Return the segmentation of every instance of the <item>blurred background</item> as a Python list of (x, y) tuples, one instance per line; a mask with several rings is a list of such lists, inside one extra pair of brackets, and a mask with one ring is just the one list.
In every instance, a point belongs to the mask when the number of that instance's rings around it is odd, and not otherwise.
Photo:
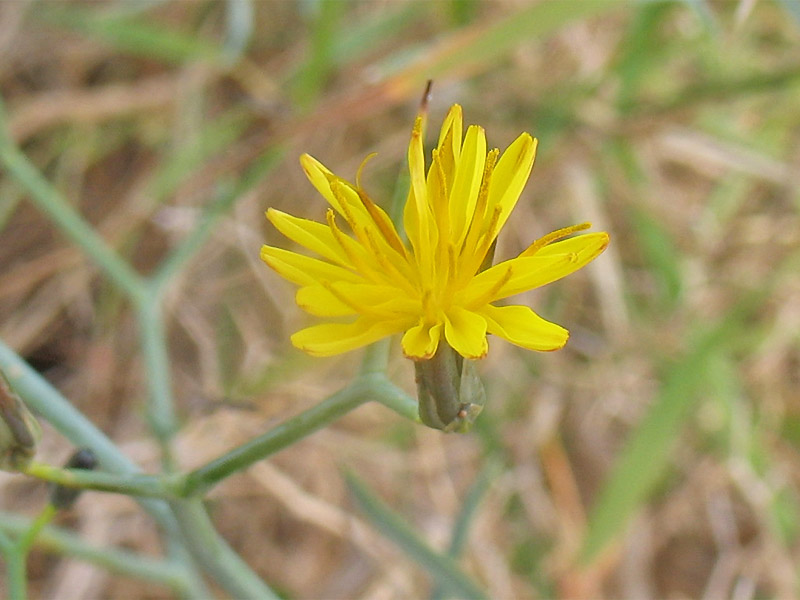
[[(404, 160), (412, 121), (426, 80), (433, 78), (429, 143), (452, 102), (464, 106), (465, 122), (485, 126), (490, 147), (504, 148), (523, 130), (540, 139), (534, 173), (501, 237), (496, 257), (507, 259), (550, 230), (588, 220), (612, 235), (611, 247), (586, 270), (517, 299), (572, 331), (568, 346), (558, 353), (532, 354), (495, 339), (480, 366), (490, 397), (473, 433), (450, 436), (404, 420), (384, 407), (368, 405), (215, 488), (208, 499), (214, 519), (225, 538), (276, 590), (290, 598), (425, 598), (431, 585), (423, 569), (373, 528), (347, 492), (340, 469), (350, 468), (436, 548), (445, 549), (467, 493), (476, 481), (489, 478), (460, 563), (495, 598), (796, 598), (800, 555), (800, 277), (800, 5), (792, 0), (711, 2), (423, 1), (34, 2), (0, 2), (0, 88), (12, 137), (47, 178), (120, 254), (145, 274), (214, 207), (219, 217), (211, 237), (171, 285), (167, 305), (173, 382), (183, 426), (178, 438), (180, 465), (190, 469), (314, 404), (348, 382), (357, 369), (361, 353), (315, 360), (290, 347), (289, 334), (312, 321), (293, 304), (294, 289), (258, 260), (260, 244), (287, 245), (263, 217), (269, 206), (322, 222), (325, 202), (307, 182), (296, 159), (305, 151), (350, 180), (367, 153), (378, 152), (362, 177), (373, 198), (387, 207)], [(134, 312), (117, 289), (27, 199), (23, 188), (0, 171), (0, 335), (147, 470), (158, 470), (158, 451), (143, 417), (144, 383)], [(153, 522), (128, 497), (88, 492), (59, 522), (93, 544), (158, 555), (163, 551)], [(33, 598), (169, 598), (169, 590), (38, 550), (30, 560)], [(2, 509), (31, 516), (47, 501), (43, 485), (19, 476), (1, 475)], [(47, 426), (39, 459), (61, 465), (71, 447)], [(413, 367), (394, 346), (389, 376), (413, 395)], [(233, 202), (218, 201), (233, 188)]]

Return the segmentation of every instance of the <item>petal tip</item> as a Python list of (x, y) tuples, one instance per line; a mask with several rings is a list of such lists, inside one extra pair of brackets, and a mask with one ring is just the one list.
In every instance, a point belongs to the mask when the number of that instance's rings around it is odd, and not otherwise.
[(554, 352), (560, 350), (564, 348), (570, 336), (569, 330), (563, 329), (564, 335), (563, 340), (557, 345), (552, 346), (554, 347), (544, 349), (541, 351), (546, 352)]

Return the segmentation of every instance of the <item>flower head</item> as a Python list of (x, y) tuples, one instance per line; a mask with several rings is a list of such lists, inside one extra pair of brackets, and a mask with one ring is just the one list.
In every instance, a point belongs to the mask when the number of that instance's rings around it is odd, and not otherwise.
[[(401, 332), (404, 355), (419, 360), (432, 358), (442, 339), (465, 359), (482, 358), (488, 351), (487, 334), (491, 333), (529, 350), (550, 351), (564, 346), (569, 332), (521, 305), (497, 306), (496, 302), (561, 278), (586, 265), (606, 248), (609, 238), (605, 232), (565, 237), (590, 226), (585, 224), (564, 228), (535, 241), (516, 257), (485, 268), (499, 233), (515, 205), (530, 174), (534, 160), (537, 141), (524, 132), (502, 154), (496, 149), (488, 151), (483, 128), (473, 125), (463, 131), (461, 106), (453, 105), (444, 121), (430, 166), (426, 169), (422, 138), (423, 116), (416, 119), (407, 153), (411, 184), (402, 219), (408, 242), (403, 239), (384, 210), (374, 203), (356, 180), (355, 185), (337, 176), (308, 154), (299, 159), (309, 180), (330, 204), (325, 224), (298, 218), (271, 208), (266, 215), (281, 233), (322, 258), (314, 258), (276, 247), (262, 246), (261, 258), (283, 277), (299, 285), (297, 305), (313, 315), (325, 318), (346, 318), (345, 322), (329, 322), (305, 328), (291, 336), (294, 345), (312, 355), (325, 356), (345, 352)], [(341, 220), (349, 226), (349, 235), (340, 226)]]

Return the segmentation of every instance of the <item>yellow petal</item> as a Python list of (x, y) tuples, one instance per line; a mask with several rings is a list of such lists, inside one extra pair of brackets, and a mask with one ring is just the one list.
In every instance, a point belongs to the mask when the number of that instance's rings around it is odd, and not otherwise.
[(530, 175), (535, 156), (537, 141), (526, 133), (522, 133), (502, 154), (494, 170), (489, 191), (487, 215), (492, 215), (496, 207), (500, 207), (499, 217), (494, 234), (500, 231), (514, 207)]
[(283, 277), (301, 286), (310, 285), (323, 281), (347, 281), (357, 283), (363, 281), (360, 277), (348, 270), (321, 260), (309, 257), (279, 248), (263, 245), (260, 253), (261, 259)]
[(486, 140), (483, 128), (473, 125), (468, 128), (460, 159), (457, 164), (455, 177), (449, 199), (451, 230), (451, 238), (455, 245), (459, 246), (466, 235), (468, 225), (473, 217), (483, 174), (486, 157)]
[(371, 227), (374, 228), (374, 222), (364, 206), (355, 188), (343, 179), (336, 179), (331, 182), (330, 187), (332, 193), (337, 200), (344, 216), (354, 233)]
[(488, 345), (486, 337), (487, 327), (486, 320), (480, 315), (454, 305), (447, 312), (445, 319), (445, 336), (451, 347), (464, 357), (470, 359), (479, 359), (485, 356), (488, 351)]
[(609, 235), (605, 232), (599, 232), (595, 233), (584, 234), (549, 244), (536, 251), (534, 256), (576, 255), (573, 259), (579, 266), (575, 268), (580, 268), (601, 254), (607, 248), (609, 241)]
[(317, 222), (296, 217), (271, 207), (266, 214), (271, 223), (286, 237), (325, 258), (345, 266), (352, 266), (345, 253), (337, 242), (328, 226)]
[[(448, 130), (433, 153), (438, 157), (440, 165), (441, 172), (444, 176), (444, 188), (448, 197), (453, 182), (460, 149), (460, 147), (456, 148), (453, 141), (454, 131)], [(459, 140), (461, 133), (459, 129)]]
[(408, 160), (410, 179), (410, 189), (404, 213), (404, 223), (406, 231), (420, 265), (431, 265), (430, 257), (436, 241), (431, 238), (432, 228), (432, 214), (427, 198), (423, 144), (421, 136), (421, 121), (419, 116), (413, 129), (408, 151)]
[(407, 327), (408, 322), (392, 321), (382, 321), (376, 322), (362, 317), (352, 323), (329, 323), (312, 326), (299, 331), (291, 336), (292, 343), (298, 348), (314, 356), (330, 356), (342, 353), (365, 346), (389, 335), (398, 333)]
[(488, 332), (503, 338), (514, 344), (530, 350), (543, 351), (553, 351), (563, 347), (569, 336), (568, 331), (561, 326), (543, 319), (528, 307), (515, 305), (499, 307), (488, 305), (479, 311), (487, 321)]
[(417, 325), (407, 330), (402, 339), (402, 347), (405, 356), (414, 359), (426, 360), (431, 358), (437, 350), (441, 335), (443, 324), (436, 324), (432, 326), (421, 320)]
[(307, 154), (303, 154), (300, 158), (301, 165), (307, 177), (312, 184), (325, 199), (341, 214), (342, 212), (337, 199), (334, 196), (330, 188), (330, 180), (335, 177), (331, 171), (314, 158)]
[(305, 286), (297, 291), (296, 300), (299, 306), (311, 314), (326, 317), (360, 314), (383, 318), (406, 318), (410, 315), (418, 315), (421, 310), (420, 302), (404, 295), (402, 291), (392, 286), (342, 282)]
[(463, 124), (462, 107), (457, 104), (453, 104), (449, 110), (445, 118), (441, 129), (437, 146), (440, 149), (444, 148), (445, 141), (449, 132), (451, 145), (450, 152), (457, 160), (460, 152), (463, 132)]
[(488, 295), (488, 303), (551, 283), (581, 268), (596, 257), (607, 247), (609, 239), (606, 232), (582, 235), (548, 245), (541, 249), (531, 256), (522, 256), (502, 262), (479, 274), (469, 283), (464, 295), (464, 303), (469, 305)]
[(464, 290), (456, 296), (456, 302), (463, 306), (476, 308), (493, 301), (543, 285), (552, 281), (552, 273), (561, 271), (564, 265), (569, 264), (569, 256), (537, 256), (510, 259), (498, 264), (478, 274), (469, 282)]
[(362, 314), (373, 314), (388, 317), (394, 315), (399, 318), (406, 318), (410, 315), (419, 315), (422, 309), (420, 299), (410, 297), (397, 287), (385, 285), (357, 284), (346, 282), (333, 283), (334, 291), (342, 297), (350, 300), (351, 304), (355, 305)]
[[(495, 299), (499, 299), (558, 280), (580, 269), (597, 257), (605, 250), (609, 242), (609, 235), (604, 232), (585, 234), (551, 244), (537, 251), (533, 257), (546, 258), (562, 258), (543, 274), (547, 276), (544, 281), (536, 277), (535, 285), (531, 286), (531, 282), (524, 276), (513, 279), (500, 293)], [(525, 261), (529, 257), (523, 257), (515, 260)]]
[(302, 286), (297, 292), (295, 298), (298, 306), (310, 314), (322, 317), (336, 317), (353, 315), (358, 313), (351, 303), (346, 302), (331, 290), (329, 286), (318, 285)]

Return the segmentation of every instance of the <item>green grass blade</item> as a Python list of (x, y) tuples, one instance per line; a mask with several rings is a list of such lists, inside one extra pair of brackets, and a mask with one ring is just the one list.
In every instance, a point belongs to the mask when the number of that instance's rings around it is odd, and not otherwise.
[(649, 75), (658, 71), (656, 67), (663, 59), (665, 46), (660, 38), (659, 27), (668, 14), (676, 5), (672, 3), (662, 2), (643, 3), (639, 6), (625, 36), (619, 44), (620, 51), (616, 61), (615, 70), (620, 80), (618, 96), (621, 102), (629, 101), (636, 93), (641, 82)]
[(255, 11), (252, 0), (226, 0), (226, 38), (224, 44), (224, 53), (228, 64), (235, 64), (244, 54), (252, 38), (254, 29)]
[(482, 590), (458, 568), (457, 564), (450, 557), (439, 554), (417, 535), (410, 525), (367, 488), (354, 474), (345, 472), (346, 483), (366, 515), (380, 531), (396, 544), (420, 566), (428, 571), (435, 581), (447, 592), (461, 598), (480, 599), (486, 597)]
[(648, 413), (626, 442), (618, 459), (599, 494), (589, 519), (588, 529), (580, 557), (584, 563), (590, 562), (623, 528), (660, 480), (669, 460), (669, 450), (689, 416), (702, 388), (707, 382), (707, 368), (729, 349), (731, 343), (739, 338), (751, 315), (769, 296), (775, 281), (796, 269), (800, 255), (790, 255), (780, 266), (771, 272), (770, 280), (756, 289), (745, 294), (733, 308), (717, 321), (705, 327), (698, 325), (694, 328), (698, 333), (690, 343), (690, 350), (665, 373), (659, 395)]
[[(447, 555), (454, 559), (460, 558), (466, 543), (469, 529), (477, 512), (479, 506), (490, 486), (500, 471), (502, 465), (498, 462), (490, 460), (480, 472), (467, 493), (458, 516), (454, 525), (450, 544)], [(430, 595), (433, 600), (441, 600), (446, 597), (441, 586), (437, 586)]]
[(32, 14), (48, 22), (71, 29), (109, 44), (112, 48), (139, 56), (175, 63), (182, 63), (194, 60), (205, 60), (217, 62), (224, 54), (217, 43), (203, 38), (195, 33), (178, 31), (149, 22), (141, 17), (122, 14), (99, 14), (97, 10), (81, 8), (74, 5), (63, 5), (56, 3), (45, 4), (39, 6)]
[(342, 2), (315, 2), (310, 4), (314, 14), (309, 16), (310, 34), (310, 53), (305, 63), (299, 70), (292, 85), (293, 95), (296, 101), (305, 108), (312, 106), (322, 90), (333, 68), (332, 53), (332, 45), (337, 35), (346, 4)]
[(463, 551), (467, 538), (469, 528), (476, 514), (479, 506), (490, 486), (501, 470), (500, 462), (489, 461), (480, 472), (475, 481), (467, 492), (461, 509), (454, 525), (452, 537), (448, 551), (448, 555), (454, 558), (459, 557)]
[(601, 491), (590, 517), (587, 535), (582, 552), (582, 559), (587, 562), (594, 558), (620, 531), (659, 481), (669, 460), (669, 451), (690, 411), (704, 382), (705, 369), (714, 346), (710, 341), (718, 339), (719, 333), (716, 329), (705, 335), (702, 341), (669, 371), (656, 402), (625, 444), (618, 459)]
[(396, 74), (402, 78), (407, 78), (413, 81), (412, 89), (421, 89), (424, 81), (441, 77), (451, 77), (456, 73), (474, 70), (478, 66), (490, 64), (500, 59), (519, 44), (534, 39), (546, 37), (570, 23), (591, 18), (626, 6), (627, 2), (608, 2), (577, 1), (573, 2), (543, 2), (533, 4), (493, 22), (471, 34), (457, 35), (452, 36), (452, 43), (441, 45), (411, 63), (398, 64), (396, 54), (384, 65), (385, 73), (404, 70), (408, 72)]

